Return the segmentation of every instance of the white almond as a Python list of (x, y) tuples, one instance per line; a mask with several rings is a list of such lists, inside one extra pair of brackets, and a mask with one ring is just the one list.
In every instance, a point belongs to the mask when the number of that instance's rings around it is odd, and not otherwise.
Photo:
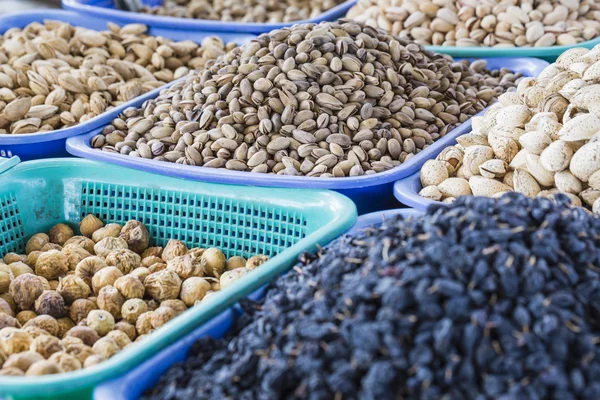
[(527, 169), (529, 173), (533, 176), (540, 185), (544, 186), (549, 187), (553, 186), (554, 182), (554, 173), (547, 170), (541, 165), (540, 158), (539, 156), (532, 154), (527, 154), (526, 161), (527, 159)]
[(590, 140), (600, 129), (600, 119), (596, 115), (589, 113), (585, 113), (577, 116), (571, 119), (563, 125), (562, 129), (558, 133), (560, 139), (564, 141), (571, 141)]
[(578, 178), (584, 182), (587, 182), (589, 178), (592, 174), (600, 169), (600, 142), (592, 142), (586, 144), (576, 151), (571, 159), (569, 167), (570, 171)]
[(513, 180), (513, 187), (515, 192), (518, 192), (530, 197), (534, 197), (538, 195), (541, 189), (537, 181), (524, 169), (519, 168), (514, 171)]
[(558, 172), (567, 168), (573, 155), (573, 150), (569, 143), (559, 140), (549, 145), (540, 155), (540, 161), (542, 166), (547, 170), (551, 172)]
[(469, 181), (469, 185), (474, 196), (480, 196), (489, 196), (488, 197), (500, 192), (504, 192), (513, 191), (510, 187), (501, 182), (494, 179), (485, 178), (481, 176), (473, 176)]
[(546, 134), (542, 132), (538, 131), (532, 131), (524, 134), (519, 138), (519, 142), (523, 148), (527, 150), (530, 153), (540, 155), (542, 151), (552, 143), (552, 139)]
[(438, 185), (449, 177), (448, 170), (446, 166), (446, 162), (438, 160), (429, 160), (425, 162), (421, 169), (420, 176), (421, 183), (423, 187), (434, 186)]
[(571, 173), (567, 169), (556, 173), (554, 177), (555, 179), (555, 185), (558, 190), (564, 193), (571, 193), (577, 195), (583, 190), (583, 186), (582, 182)]
[(434, 201), (441, 201), (441, 200), (443, 196), (442, 192), (435, 186), (430, 186), (423, 188), (419, 193), (419, 195), (425, 198), (427, 198)]
[(445, 180), (445, 181), (438, 185), (438, 188), (442, 194), (446, 197), (457, 197), (465, 195), (470, 195), (472, 194), (469, 183), (466, 179), (458, 178), (450, 178)]

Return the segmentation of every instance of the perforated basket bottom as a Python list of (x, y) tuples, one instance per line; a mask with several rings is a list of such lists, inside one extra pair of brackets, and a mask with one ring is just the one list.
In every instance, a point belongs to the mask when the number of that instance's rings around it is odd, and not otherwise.
[(288, 211), (276, 206), (260, 205), (247, 201), (168, 190), (91, 182), (85, 182), (81, 184), (80, 218), (92, 213), (107, 222), (124, 223), (129, 220), (134, 219), (145, 224), (150, 232), (154, 244), (164, 246), (168, 239), (179, 239), (189, 246), (200, 247), (219, 247), (228, 257), (234, 255), (250, 256), (258, 253), (272, 256), (291, 246), (307, 235), (307, 222), (304, 216), (299, 212)]

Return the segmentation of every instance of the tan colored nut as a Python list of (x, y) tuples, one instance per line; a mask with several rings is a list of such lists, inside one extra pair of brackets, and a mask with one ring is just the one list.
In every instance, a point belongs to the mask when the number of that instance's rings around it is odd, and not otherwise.
[(548, 187), (552, 187), (554, 184), (554, 173), (547, 170), (543, 167), (540, 161), (540, 157), (536, 155), (532, 154), (527, 154), (527, 169), (529, 173), (533, 176), (540, 185)]
[(64, 299), (67, 304), (71, 304), (78, 299), (86, 299), (91, 293), (91, 289), (82, 279), (76, 275), (68, 275), (59, 279), (59, 285), (56, 290)]
[(438, 188), (444, 197), (452, 197), (456, 198), (465, 195), (472, 195), (471, 189), (467, 180), (462, 178), (449, 178), (438, 185)]
[(518, 143), (514, 140), (506, 137), (498, 136), (488, 136), (488, 140), (496, 158), (504, 161), (509, 164), (519, 151)]
[(36, 352), (46, 359), (50, 357), (53, 354), (62, 350), (62, 347), (59, 339), (53, 336), (47, 335), (42, 335), (33, 339), (33, 341), (30, 347), (32, 351)]
[(60, 328), (58, 321), (53, 317), (49, 315), (39, 315), (34, 318), (28, 321), (23, 327), (25, 328), (30, 327), (34, 327), (42, 329), (54, 336), (58, 336)]
[(160, 307), (169, 307), (173, 309), (177, 314), (178, 315), (184, 312), (188, 309), (187, 305), (181, 300), (175, 299), (170, 299), (164, 301), (160, 303)]
[(38, 314), (33, 311), (29, 310), (25, 310), (18, 313), (16, 316), (17, 319), (21, 325), (25, 325), (28, 321), (36, 317), (37, 315)]
[(473, 133), (462, 135), (456, 138), (457, 142), (466, 149), (468, 147), (478, 145), (489, 146), (487, 139), (484, 135), (477, 134)]
[(599, 198), (600, 198), (600, 190), (595, 189), (591, 188), (588, 188), (579, 193), (579, 196), (582, 200), (587, 206), (592, 207), (595, 201)]
[(126, 241), (128, 245), (130, 250), (140, 254), (148, 248), (149, 242), (149, 234), (147, 229), (143, 223), (133, 220), (127, 222), (123, 228), (120, 233), (120, 237)]
[(161, 306), (152, 312), (151, 319), (151, 324), (154, 329), (158, 329), (159, 328), (177, 316), (176, 311), (169, 307), (163, 307)]
[(524, 149), (528, 152), (532, 154), (540, 155), (545, 148), (549, 146), (552, 142), (552, 140), (546, 133), (538, 131), (532, 131), (524, 134), (519, 138), (519, 142)]
[(93, 233), (105, 226), (104, 223), (99, 219), (95, 215), (89, 214), (81, 220), (79, 224), (80, 231), (83, 236), (90, 238), (92, 238)]
[(31, 366), (26, 373), (27, 376), (38, 376), (43, 375), (58, 374), (64, 372), (55, 362), (48, 360), (43, 360), (35, 363), (31, 365)]
[(144, 298), (145, 288), (143, 284), (138, 277), (131, 275), (126, 275), (119, 278), (114, 282), (114, 286), (124, 297), (128, 299), (135, 298)]
[(113, 330), (107, 334), (107, 337), (112, 338), (118, 345), (122, 350), (124, 348), (131, 344), (132, 342), (128, 335), (125, 333), (119, 330)]
[(6, 361), (2, 366), (4, 368), (10, 368), (12, 367), (17, 368), (25, 372), (29, 369), (32, 364), (36, 362), (44, 359), (42, 356), (34, 351), (26, 351), (10, 355)]
[(108, 224), (104, 227), (97, 230), (92, 234), (92, 240), (97, 243), (106, 238), (107, 237), (111, 237), (115, 238), (119, 237), (122, 227), (121, 225), (115, 223), (111, 224)]
[(252, 270), (254, 270), (255, 269), (269, 260), (269, 257), (265, 255), (260, 254), (258, 255), (252, 256), (251, 258), (247, 260), (246, 265), (246, 267)]
[[(8, 266), (10, 269), (12, 273), (14, 278), (26, 273), (34, 274), (33, 270), (29, 265), (22, 262), (15, 262), (13, 263), (12, 263)], [(41, 253), (39, 251), (38, 258)], [(35, 252), (33, 252), (29, 254), (33, 254)], [(35, 267), (35, 265), (32, 266)], [(37, 263), (37, 258), (36, 261)]]
[(103, 356), (96, 354), (89, 356), (85, 359), (83, 366), (85, 368), (89, 368), (98, 364), (106, 360)]
[(588, 185), (592, 188), (598, 190), (600, 190), (600, 169), (589, 176), (588, 181)]
[(128, 323), (135, 324), (139, 316), (144, 313), (148, 311), (148, 306), (142, 299), (134, 298), (125, 301), (121, 309), (121, 314), (124, 320)]
[(252, 271), (251, 269), (247, 268), (241, 268), (230, 271), (227, 271), (221, 276), (220, 281), (220, 286), (222, 290), (229, 286), (237, 280), (241, 278)]
[(35, 301), (42, 293), (44, 289), (43, 279), (41, 277), (31, 274), (22, 274), (14, 279), (11, 283), (9, 289), (9, 293), (12, 297), (20, 309), (25, 310), (29, 309), (33, 305)]
[(176, 299), (179, 295), (181, 287), (181, 280), (175, 272), (167, 269), (148, 275), (145, 280), (144, 284), (146, 288), (146, 293), (159, 302), (170, 299)]
[(421, 183), (424, 187), (437, 185), (449, 177), (448, 169), (445, 161), (435, 160), (427, 160), (423, 165), (421, 169), (420, 176)]
[(88, 314), (87, 321), (87, 325), (97, 331), (99, 335), (104, 336), (114, 328), (115, 322), (113, 315), (109, 312), (105, 310), (93, 310)]
[(161, 256), (164, 261), (167, 262), (176, 257), (184, 255), (188, 253), (188, 249), (186, 245), (182, 242), (178, 240), (171, 239), (167, 244), (162, 252)]
[(147, 249), (143, 251), (141, 255), (142, 259), (142, 260), (148, 257), (154, 256), (155, 257), (161, 257), (163, 251), (163, 247), (148, 247)]
[(504, 192), (513, 191), (510, 187), (496, 180), (482, 177), (483, 176), (474, 176), (470, 178), (469, 183), (471, 190), (472, 194), (476, 196), (491, 196), (497, 193)]
[(94, 352), (99, 355), (107, 359), (118, 353), (121, 349), (117, 343), (113, 338), (107, 337), (103, 337), (96, 342), (92, 347)]
[[(183, 302), (189, 307), (193, 306), (197, 300), (201, 300), (211, 288), (211, 284), (204, 278), (198, 277), (191, 277), (182, 282), (180, 297)], [(231, 271), (234, 271), (241, 268), (237, 268)]]
[(532, 175), (524, 169), (519, 168), (514, 171), (513, 180), (513, 185), (514, 191), (518, 192), (530, 197), (535, 197), (540, 193), (541, 189), (538, 183)]
[(524, 128), (525, 124), (530, 120), (531, 116), (531, 112), (528, 107), (522, 104), (515, 104), (502, 108), (496, 115), (496, 124), (502, 126), (516, 128)]
[(61, 252), (67, 259), (68, 266), (70, 271), (74, 271), (77, 265), (84, 259), (91, 256), (91, 255), (88, 251), (77, 245), (73, 244), (65, 244)]
[(110, 266), (114, 266), (118, 268), (124, 274), (128, 274), (134, 269), (140, 266), (141, 262), (141, 257), (133, 251), (128, 249), (118, 249), (110, 252), (106, 257), (106, 264)]
[(33, 339), (28, 333), (20, 329), (15, 328), (11, 327), (6, 327), (1, 329), (0, 330), (0, 348), (7, 356), (29, 350), (31, 343)]
[(57, 364), (64, 372), (68, 372), (78, 370), (82, 368), (82, 363), (74, 356), (63, 351), (52, 354), (48, 360), (53, 362)]
[(561, 140), (558, 140), (549, 145), (540, 155), (540, 163), (545, 169), (551, 172), (558, 172), (566, 169), (569, 165), (571, 159), (574, 153), (570, 144)]
[(128, 248), (127, 244), (124, 239), (112, 237), (108, 236), (101, 240), (94, 245), (95, 254), (101, 257), (108, 257), (110, 253), (115, 250), (124, 249)]
[(152, 313), (155, 311), (149, 311), (140, 315), (137, 320), (135, 324), (135, 327), (138, 335), (144, 335), (151, 332), (153, 328), (152, 327), (151, 321)]
[(27, 257), (23, 255), (19, 255), (15, 253), (9, 253), (4, 256), (4, 263), (8, 265), (18, 262), (24, 262), (26, 258)]
[(50, 250), (41, 254), (40, 254), (36, 262), (35, 271), (36, 274), (47, 279), (54, 279), (66, 275), (69, 270), (69, 266), (67, 257), (59, 251), (55, 250)]
[(123, 276), (123, 273), (118, 268), (114, 267), (107, 267), (100, 270), (93, 276), (92, 281), (92, 288), (94, 293), (98, 294), (103, 287), (108, 286), (113, 286), (117, 279)]
[(600, 169), (600, 142), (591, 142), (586, 144), (575, 152), (575, 153), (571, 159), (569, 166), (571, 173), (583, 182), (587, 182), (589, 178), (592, 174)]
[(41, 250), (41, 248), (49, 242), (49, 236), (44, 233), (37, 233), (30, 238), (26, 245), (26, 253), (29, 254), (33, 251), (37, 251)]
[(65, 351), (70, 354), (77, 358), (79, 361), (83, 363), (87, 357), (95, 354), (91, 346), (79, 343), (75, 343), (73, 344), (69, 344), (65, 346)]
[(226, 270), (233, 270), (233, 269), (245, 267), (246, 263), (247, 260), (245, 258), (238, 256), (233, 256), (228, 259), (226, 265)]
[(12, 272), (8, 267), (7, 270), (0, 270), (0, 293), (7, 293), (13, 278), (13, 276)]
[(92, 277), (100, 270), (107, 267), (106, 263), (103, 258), (96, 256), (92, 256), (83, 260), (76, 266), (75, 271), (75, 275), (81, 278), (88, 286), (92, 287)]
[(508, 171), (508, 167), (507, 163), (501, 160), (496, 159), (492, 159), (485, 162), (479, 166), (479, 171), (482, 176), (486, 178), (493, 179), (497, 178), (499, 179), (503, 177)]
[(207, 248), (204, 252), (201, 259), (201, 263), (204, 275), (211, 276), (219, 278), (225, 269), (227, 259), (223, 252), (219, 249), (215, 248)]
[(71, 238), (74, 234), (73, 230), (66, 224), (58, 224), (52, 227), (48, 235), (49, 237), (49, 241), (58, 245), (63, 246), (66, 241)]
[(121, 309), (125, 301), (125, 297), (113, 286), (108, 285), (101, 288), (98, 295), (97, 303), (100, 309), (110, 312), (116, 320), (121, 319)]
[(146, 277), (151, 274), (151, 272), (148, 268), (144, 267), (139, 267), (132, 271), (129, 275), (137, 277), (143, 284), (144, 282)]
[(129, 338), (133, 341), (137, 336), (136, 327), (132, 324), (124, 321), (121, 321), (116, 324), (115, 325), (114, 330), (118, 330), (123, 332), (126, 333)]
[(66, 247), (70, 245), (74, 245), (79, 247), (83, 249), (89, 253), (91, 255), (95, 254), (94, 249), (95, 242), (91, 239), (84, 236), (73, 236), (65, 242), (64, 247)]
[(177, 273), (181, 279), (186, 279), (193, 276), (202, 276), (204, 272), (202, 265), (202, 258), (189, 253), (182, 256), (178, 256), (171, 259), (167, 262), (167, 268)]

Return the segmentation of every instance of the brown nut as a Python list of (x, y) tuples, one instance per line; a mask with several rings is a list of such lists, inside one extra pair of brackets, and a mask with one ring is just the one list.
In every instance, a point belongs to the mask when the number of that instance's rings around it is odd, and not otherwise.
[(143, 284), (136, 276), (130, 275), (126, 275), (117, 279), (114, 284), (115, 288), (127, 299), (138, 298), (144, 298), (145, 288)]
[(6, 361), (2, 366), (4, 368), (17, 368), (25, 372), (30, 368), (32, 364), (39, 361), (44, 360), (44, 357), (34, 351), (26, 351), (17, 353), (10, 355)]
[(26, 245), (26, 253), (29, 254), (33, 251), (40, 251), (43, 246), (49, 242), (49, 236), (44, 233), (38, 233), (34, 235), (28, 240), (28, 241)]
[(33, 338), (26, 332), (24, 330), (12, 327), (7, 327), (0, 329), (0, 350), (4, 352), (7, 356), (29, 350)]
[(236, 256), (229, 258), (226, 264), (226, 270), (232, 270), (238, 268), (242, 268), (246, 266), (246, 264), (247, 260), (244, 258), (239, 256)]
[(99, 219), (95, 216), (91, 214), (88, 214), (80, 221), (79, 226), (80, 231), (82, 235), (86, 237), (91, 238), (94, 232), (104, 227), (104, 223)]
[(84, 259), (92, 255), (86, 250), (74, 244), (65, 244), (61, 252), (67, 259), (68, 267), (70, 271), (74, 271), (79, 263)]
[(0, 293), (7, 293), (9, 289), (13, 276), (12, 272), (9, 269), (8, 271), (4, 270), (0, 270)]
[(93, 351), (97, 354), (107, 359), (118, 353), (121, 349), (117, 343), (113, 338), (107, 337), (103, 337), (95, 343), (93, 347)]
[(201, 300), (211, 288), (211, 284), (205, 279), (200, 277), (192, 277), (187, 279), (182, 283), (180, 297), (183, 302), (189, 307), (193, 306), (197, 300)]
[(186, 279), (195, 276), (203, 276), (203, 267), (200, 258), (188, 253), (188, 254), (181, 256), (175, 257), (167, 262), (167, 268), (172, 271), (176, 272), (181, 279)]
[(60, 327), (56, 319), (49, 315), (38, 315), (38, 316), (28, 321), (24, 326), (24, 328), (31, 327), (36, 327), (44, 330), (50, 334), (54, 336), (58, 336), (59, 331)]
[(107, 224), (106, 226), (95, 231), (92, 235), (92, 239), (96, 244), (102, 240), (107, 237), (117, 238), (121, 232), (122, 226), (118, 224)]
[(169, 307), (175, 310), (176, 314), (178, 315), (186, 311), (188, 307), (186, 305), (182, 300), (174, 299), (170, 299), (164, 301), (160, 303), (160, 307)]
[(25, 325), (28, 321), (36, 317), (38, 315), (33, 311), (29, 310), (25, 310), (20, 312), (15, 316), (21, 325)]
[(30, 348), (33, 351), (39, 353), (43, 357), (47, 359), (53, 354), (57, 352), (62, 351), (62, 346), (59, 339), (53, 336), (47, 335), (41, 335), (35, 338), (34, 338)]
[(223, 289), (230, 285), (237, 280), (241, 278), (252, 271), (250, 268), (245, 267), (243, 268), (239, 268), (231, 271), (227, 271), (221, 276), (220, 281), (220, 288)]
[[(28, 272), (33, 273), (33, 270), (30, 268), (35, 268), (35, 265), (39, 256), (43, 252), (39, 251), (31, 251), (27, 256), (25, 260), (22, 264), (26, 264), (28, 268), (29, 269), (22, 273)], [(19, 264), (17, 263), (12, 263), (15, 264)], [(19, 267), (22, 268), (24, 267)]]
[(65, 349), (69, 346), (73, 344), (79, 344), (84, 345), (83, 341), (80, 338), (72, 336), (65, 335), (60, 341), (61, 346)]
[(93, 310), (88, 314), (87, 319), (87, 325), (95, 330), (102, 336), (106, 335), (109, 332), (114, 328), (115, 322), (113, 315), (109, 312), (104, 310)]
[(60, 318), (57, 320), (59, 327), (59, 328), (58, 332), (56, 336), (59, 338), (63, 338), (66, 333), (67, 332), (72, 328), (76, 326), (76, 324), (68, 317), (62, 317), (64, 318)]
[(161, 307), (152, 312), (151, 319), (151, 324), (154, 329), (158, 329), (169, 321), (177, 316), (175, 310), (169, 307)]
[(139, 316), (144, 313), (148, 311), (148, 307), (146, 303), (141, 299), (134, 298), (129, 300), (125, 301), (121, 309), (121, 313), (123, 320), (131, 324), (135, 324)]
[(84, 368), (89, 368), (102, 362), (106, 360), (103, 356), (96, 354), (94, 354), (86, 358), (84, 364), (83, 363)]
[(148, 333), (153, 329), (151, 321), (153, 311), (149, 311), (140, 315), (137, 320), (135, 324), (136, 330), (138, 335), (143, 335)]
[(14, 317), (10, 315), (1, 312), (0, 317), (0, 329), (7, 327), (12, 327), (19, 328), (20, 324), (18, 320)]
[(64, 372), (55, 362), (47, 360), (42, 360), (37, 362), (30, 366), (30, 367), (26, 373), (27, 376), (36, 376), (54, 374), (58, 374)]
[(132, 342), (128, 335), (125, 333), (119, 330), (113, 330), (107, 334), (107, 337), (112, 338), (122, 350), (124, 348), (127, 346), (132, 343)]
[(106, 261), (100, 257), (96, 256), (92, 256), (87, 258), (83, 260), (76, 266), (75, 271), (75, 275), (81, 278), (88, 286), (92, 287), (92, 277), (100, 270), (107, 267)]
[(144, 259), (151, 256), (159, 257), (160, 258), (164, 249), (161, 247), (148, 247), (147, 249), (143, 251), (141, 255), (142, 259)]
[(8, 265), (9, 265), (16, 262), (22, 262), (26, 259), (26, 255), (21, 255), (14, 253), (7, 253), (4, 257), (4, 263)]
[(58, 250), (50, 250), (41, 254), (40, 254), (36, 262), (35, 269), (36, 274), (49, 280), (58, 278), (58, 277), (66, 275), (69, 270), (68, 258)]
[(147, 229), (143, 223), (134, 220), (130, 220), (124, 226), (120, 233), (120, 238), (124, 239), (127, 243), (130, 249), (135, 252), (140, 254), (148, 248), (149, 242), (149, 234)]
[(184, 255), (188, 253), (188, 249), (186, 245), (181, 241), (173, 239), (170, 239), (163, 251), (161, 256), (164, 261), (167, 262), (172, 259), (176, 257)]
[(89, 238), (84, 236), (73, 236), (73, 237), (66, 241), (64, 245), (65, 247), (69, 245), (75, 245), (85, 250), (89, 253), (91, 254), (95, 254), (94, 249), (95, 242)]
[(65, 242), (69, 239), (74, 236), (74, 232), (68, 225), (64, 224), (58, 224), (52, 227), (48, 235), (50, 243), (59, 244), (57, 245), (63, 246)]
[(156, 264), (152, 264), (148, 269), (150, 273), (155, 273), (166, 269), (167, 268), (167, 264), (163, 263), (154, 263)]
[(151, 273), (149, 269), (145, 267), (138, 267), (130, 273), (131, 276), (135, 276), (136, 277), (143, 283), (144, 283), (145, 278)]
[(98, 296), (97, 303), (100, 309), (107, 311), (111, 313), (115, 319), (121, 319), (121, 308), (125, 302), (125, 298), (114, 286), (108, 285), (99, 290)]
[(123, 274), (118, 268), (114, 267), (107, 267), (102, 269), (95, 274), (92, 279), (92, 286), (94, 293), (98, 294), (101, 289), (105, 286), (112, 286), (117, 279), (123, 276)]
[(129, 274), (132, 270), (140, 266), (141, 262), (141, 257), (137, 254), (131, 250), (127, 249), (117, 249), (119, 250), (114, 250), (107, 255), (105, 260), (108, 266), (115, 266), (125, 274)]
[(8, 368), (4, 368), (0, 369), (0, 375), (5, 376), (23, 376), (26, 374), (21, 370), (19, 369), (14, 367), (10, 367)]
[[(13, 274), (14, 279), (15, 278), (26, 273), (34, 274), (34, 272), (32, 268), (27, 264), (23, 262), (17, 262), (9, 264), (9, 268)], [(36, 261), (37, 263), (37, 258)]]
[(86, 299), (91, 293), (91, 288), (87, 285), (83, 279), (76, 275), (68, 275), (59, 279), (59, 284), (56, 290), (64, 299), (67, 304), (70, 304), (79, 299)]
[(203, 253), (201, 261), (202, 266), (205, 276), (211, 276), (219, 278), (225, 269), (225, 266), (227, 259), (224, 253), (220, 250), (216, 248), (209, 248)]
[(32, 339), (34, 339), (41, 336), (51, 336), (49, 332), (36, 326), (32, 325), (21, 328), (24, 330), (22, 331), (24, 331), (30, 335)]
[(40, 251), (43, 253), (52, 250), (62, 251), (62, 246), (54, 243), (50, 243), (50, 242), (45, 245), (44, 245)]
[(0, 314), (4, 313), (10, 316), (14, 316), (14, 313), (11, 307), (6, 300), (2, 299), (0, 299)]
[(111, 237), (107, 237), (96, 243), (94, 247), (95, 254), (101, 257), (107, 257), (112, 251), (120, 249), (127, 249), (127, 244), (124, 240), (120, 238)]
[(76, 343), (74, 344), (70, 344), (65, 347), (65, 351), (69, 354), (73, 355), (75, 357), (82, 363), (84, 362), (86, 358), (90, 356), (95, 354), (91, 346), (86, 345), (84, 344)]
[(148, 300), (143, 300), (146, 302), (149, 311), (153, 311), (159, 307), (161, 303), (154, 299), (150, 299)]
[(92, 346), (96, 341), (100, 339), (100, 335), (98, 333), (94, 328), (86, 326), (76, 326), (67, 331), (64, 338), (73, 337), (80, 339), (84, 344), (88, 346)]
[(246, 267), (252, 270), (256, 268), (269, 260), (269, 257), (264, 255), (256, 255), (247, 260)]
[(87, 317), (90, 311), (98, 309), (97, 304), (87, 299), (76, 299), (72, 304), (69, 311), (71, 320), (78, 324), (82, 320)]
[(12, 297), (20, 309), (23, 310), (29, 309), (33, 305), (35, 301), (42, 293), (44, 289), (44, 283), (41, 277), (31, 274), (26, 273), (17, 277), (12, 281), (9, 289), (9, 293)]
[(135, 326), (133, 324), (123, 321), (121, 321), (116, 324), (115, 325), (114, 330), (118, 330), (124, 332), (132, 341), (136, 339), (137, 334)]
[(50, 290), (45, 290), (36, 300), (34, 304), (35, 306), (35, 312), (39, 315), (47, 314), (55, 318), (60, 318), (64, 315), (65, 311), (65, 303), (63, 297), (58, 293), (54, 291)]
[(78, 370), (82, 368), (82, 363), (74, 356), (63, 351), (57, 352), (51, 355), (48, 360), (53, 362), (57, 364), (64, 372), (68, 372)]
[(150, 257), (143, 258), (141, 262), (141, 265), (145, 267), (149, 267), (153, 265), (158, 263), (166, 265), (163, 259), (157, 256), (148, 256)]
[(147, 294), (159, 302), (169, 299), (176, 299), (179, 295), (181, 284), (181, 280), (175, 272), (167, 269), (151, 274), (147, 276), (144, 283), (145, 285)]
[(59, 283), (59, 281), (57, 280), (52, 280), (48, 281), (48, 282), (50, 290), (55, 291), (57, 290)]
[[(10, 307), (13, 311), (13, 313), (17, 311), (18, 307), (17, 308), (17, 304), (13, 297), (13, 296), (8, 293), (3, 293), (5, 294), (0, 294), (0, 299), (4, 300), (5, 302), (9, 304)], [(10, 292), (10, 287), (9, 290)]]

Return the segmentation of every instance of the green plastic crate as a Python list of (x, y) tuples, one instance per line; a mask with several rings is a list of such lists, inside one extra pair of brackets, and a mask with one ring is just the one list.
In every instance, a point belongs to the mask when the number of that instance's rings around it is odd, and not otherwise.
[(20, 163), (13, 158), (0, 163), (0, 255), (13, 251), (22, 252), (29, 237), (35, 233), (49, 230), (56, 222), (67, 221), (75, 229), (82, 216), (92, 212), (106, 222), (122, 223), (132, 218), (146, 224), (152, 236), (151, 244), (164, 245), (168, 237), (184, 241), (188, 246), (221, 247), (228, 256), (262, 253), (274, 257), (256, 270), (205, 302), (190, 309), (147, 338), (95, 367), (58, 375), (31, 377), (0, 377), (0, 397), (7, 399), (91, 399), (93, 386), (119, 376), (193, 330), (291, 267), (301, 253), (326, 244), (351, 226), (356, 218), (356, 208), (350, 200), (334, 192), (328, 191), (247, 187), (202, 183), (171, 178), (80, 159), (50, 159)]

